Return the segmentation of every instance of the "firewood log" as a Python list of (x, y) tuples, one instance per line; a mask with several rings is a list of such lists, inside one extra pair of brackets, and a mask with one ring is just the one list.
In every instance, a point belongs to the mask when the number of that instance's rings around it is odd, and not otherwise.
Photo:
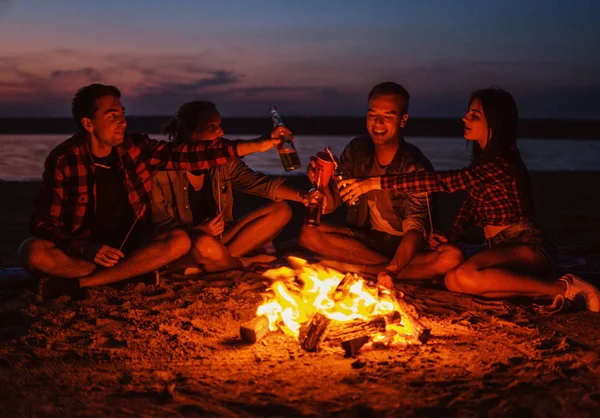
[(333, 321), (328, 330), (324, 340), (332, 345), (336, 345), (346, 341), (354, 340), (361, 337), (374, 335), (380, 333), (385, 332), (386, 326), (386, 321), (384, 316), (377, 316), (366, 320), (360, 319), (344, 322)]
[(398, 305), (402, 311), (401, 314), (403, 316), (403, 320), (409, 322), (412, 328), (412, 337), (424, 344), (426, 343), (430, 335), (431, 330), (424, 325), (418, 318), (414, 309), (414, 307), (410, 306), (404, 299), (402, 294), (396, 297)]
[(267, 315), (260, 315), (249, 321), (245, 323), (240, 326), (240, 335), (243, 341), (250, 343), (256, 343), (261, 339), (270, 331), (269, 326), (269, 321)]
[(344, 277), (340, 282), (336, 288), (332, 295), (332, 299), (337, 302), (343, 299), (347, 294), (352, 283), (358, 279), (351, 273), (347, 273)]
[[(299, 339), (302, 347), (308, 351), (318, 351), (318, 347), (324, 336), (331, 322), (332, 321), (321, 313), (316, 313), (311, 320), (308, 326), (304, 327), (301, 327)], [(347, 291), (352, 282), (356, 280), (353, 274), (347, 273), (338, 285), (333, 293), (332, 298), (337, 301), (341, 300)]]
[(301, 332), (300, 336), (301, 346), (306, 350), (311, 352), (318, 351), (319, 345), (323, 338), (332, 320), (320, 313), (316, 313), (311, 320), (309, 326), (302, 330), (306, 332)]

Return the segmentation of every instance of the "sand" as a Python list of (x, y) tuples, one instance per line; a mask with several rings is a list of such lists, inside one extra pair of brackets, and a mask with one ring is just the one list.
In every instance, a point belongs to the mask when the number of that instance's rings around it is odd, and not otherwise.
[[(62, 297), (53, 301), (40, 301), (29, 287), (0, 287), (0, 416), (338, 416), (549, 416), (589, 416), (600, 408), (600, 315), (566, 310), (552, 315), (539, 314), (529, 301), (489, 302), (449, 293), (438, 282), (425, 286), (413, 283), (398, 285), (433, 333), (426, 345), (407, 345), (385, 350), (364, 350), (354, 358), (345, 358), (342, 349), (327, 349), (318, 353), (305, 353), (295, 340), (277, 331), (252, 346), (240, 342), (239, 325), (253, 318), (265, 286), (259, 271), (235, 271), (203, 278), (166, 277), (159, 286), (137, 283), (89, 290), (82, 298)], [(534, 197), (540, 221), (552, 239), (560, 245), (564, 265), (598, 284), (600, 265), (600, 226), (595, 189), (600, 173), (533, 173)], [(17, 267), (15, 251), (21, 241), (28, 236), (27, 225), (36, 183), (0, 183), (0, 268)], [(294, 205), (294, 217), (279, 241), (291, 240), (301, 225), (302, 208)], [(447, 225), (460, 202), (446, 196), (441, 202), (442, 224)], [(262, 203), (257, 198), (236, 199), (237, 211)], [(468, 238), (476, 242), (480, 235), (472, 230)], [(294, 183), (305, 184), (302, 178), (291, 178)]]

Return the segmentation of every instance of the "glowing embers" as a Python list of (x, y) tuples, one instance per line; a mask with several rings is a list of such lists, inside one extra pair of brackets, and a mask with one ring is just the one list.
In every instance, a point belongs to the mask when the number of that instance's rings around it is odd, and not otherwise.
[(307, 351), (316, 351), (323, 345), (342, 346), (348, 354), (355, 354), (364, 344), (386, 346), (402, 343), (418, 342), (425, 343), (430, 333), (414, 316), (404, 301), (389, 290), (376, 285), (354, 274), (343, 274), (335, 270), (318, 265), (313, 265), (300, 258), (289, 257), (291, 267), (285, 267), (269, 270), (263, 274), (273, 282), (265, 296), (265, 302), (257, 308), (257, 318), (241, 326), (241, 334), (243, 339), (250, 342), (256, 342), (268, 332), (280, 329), (285, 333), (296, 338)]

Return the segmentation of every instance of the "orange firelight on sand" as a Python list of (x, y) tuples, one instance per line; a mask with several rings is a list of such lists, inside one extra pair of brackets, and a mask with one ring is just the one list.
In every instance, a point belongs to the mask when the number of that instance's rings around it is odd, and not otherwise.
[(280, 330), (300, 340), (301, 330), (316, 315), (324, 316), (331, 324), (367, 322), (374, 318), (384, 318), (396, 315), (394, 322), (386, 320), (385, 329), (370, 336), (370, 342), (379, 342), (387, 345), (411, 342), (415, 339), (415, 330), (410, 320), (410, 314), (405, 314), (394, 293), (356, 275), (345, 275), (333, 269), (309, 263), (301, 258), (289, 257), (290, 267), (283, 267), (266, 271), (263, 275), (273, 281), (265, 296), (265, 302), (258, 307), (257, 316), (267, 317), (270, 331)]

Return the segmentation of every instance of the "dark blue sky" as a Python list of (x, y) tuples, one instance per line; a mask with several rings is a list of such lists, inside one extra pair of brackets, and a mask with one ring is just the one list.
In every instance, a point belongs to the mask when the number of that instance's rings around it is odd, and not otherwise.
[(591, 0), (451, 1), (342, 1), (148, 0), (94, 1), (72, 0), (0, 0), (0, 116), (68, 116), (70, 100), (77, 88), (95, 81), (120, 86), (129, 114), (172, 114), (183, 101), (198, 99), (214, 100), (225, 116), (267, 115), (269, 104), (277, 104), (284, 114), (309, 115), (364, 115), (367, 94), (376, 82), (391, 80), (404, 84), (411, 93), (410, 115), (460, 117), (473, 89), (500, 85), (514, 94), (523, 117), (600, 118), (600, 2)]

